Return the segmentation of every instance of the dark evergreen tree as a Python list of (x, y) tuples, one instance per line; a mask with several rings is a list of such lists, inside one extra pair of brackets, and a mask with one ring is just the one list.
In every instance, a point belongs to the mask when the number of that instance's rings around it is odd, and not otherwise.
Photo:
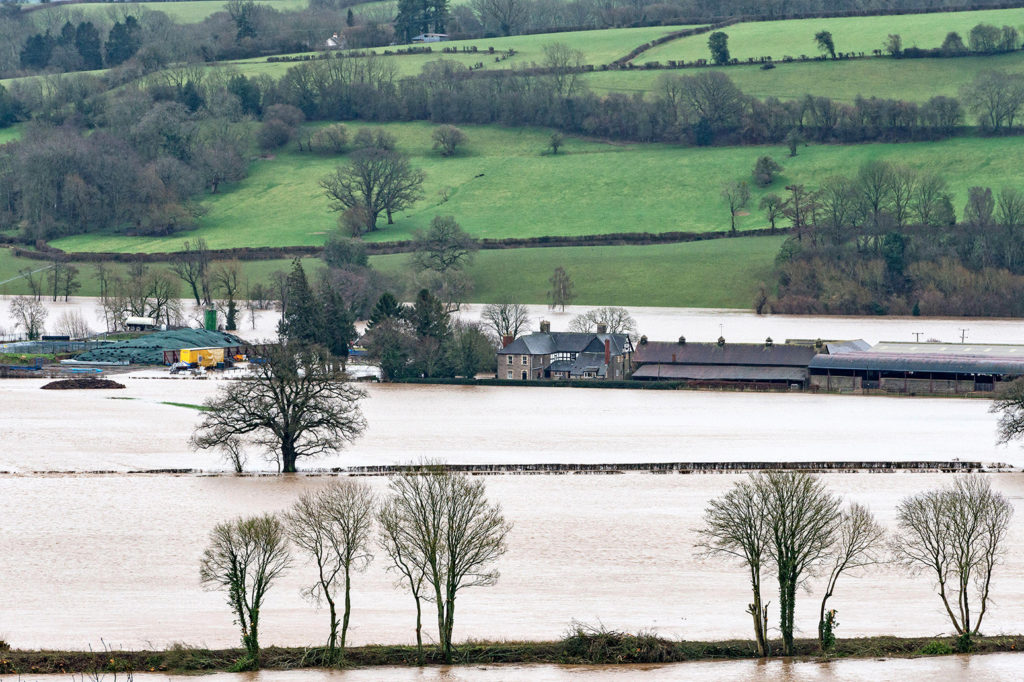
[(45, 34), (37, 34), (30, 37), (26, 42), (20, 53), (20, 60), (22, 68), (31, 69), (44, 69), (49, 63), (55, 44), (55, 42), (48, 32)]
[(227, 87), (228, 91), (237, 96), (239, 100), (243, 113), (252, 116), (259, 116), (261, 112), (261, 95), (259, 87), (254, 80), (248, 79), (245, 75), (238, 74), (230, 78)]
[(103, 68), (102, 43), (99, 32), (91, 22), (83, 22), (78, 25), (75, 33), (74, 44), (83, 61), (84, 68), (88, 70), (95, 70)]
[(60, 37), (58, 41), (59, 44), (73, 49), (75, 46), (76, 31), (75, 26), (68, 21), (62, 26)]
[(719, 31), (711, 34), (708, 41), (708, 45), (710, 50), (713, 63), (717, 65), (729, 64), (730, 59), (730, 55), (728, 47), (728, 35), (723, 32)]
[(447, 341), (451, 334), (451, 325), (449, 316), (442, 301), (433, 295), (426, 289), (422, 289), (417, 296), (413, 308), (411, 321), (418, 336), (432, 338), (441, 343)]
[(141, 46), (141, 28), (134, 16), (128, 16), (123, 23), (119, 22), (115, 23), (110, 32), (105, 47), (107, 64), (112, 67), (121, 64), (133, 57)]
[(352, 311), (338, 290), (331, 286), (329, 282), (325, 280), (321, 285), (320, 298), (324, 321), (324, 337), (320, 340), (333, 356), (344, 360), (348, 357), (350, 344), (358, 337), (354, 324), (355, 320)]
[(195, 85), (192, 80), (188, 80), (180, 90), (178, 100), (192, 112), (195, 112), (202, 107), (206, 102)]
[(368, 320), (367, 330), (371, 329), (376, 325), (388, 319), (401, 319), (405, 317), (403, 307), (399, 304), (394, 296), (389, 292), (385, 292), (378, 300), (371, 313)]
[(354, 14), (351, 8), (347, 10), (346, 20), (346, 24), (348, 27), (352, 27), (355, 25), (355, 21)]
[(300, 259), (296, 258), (293, 262), (291, 270), (286, 279), (287, 303), (278, 331), (290, 340), (308, 343), (321, 343), (324, 337), (324, 328), (323, 311), (310, 286)]
[(14, 124), (20, 120), (24, 114), (24, 109), (21, 103), (13, 96), (0, 84), (0, 128), (4, 128)]

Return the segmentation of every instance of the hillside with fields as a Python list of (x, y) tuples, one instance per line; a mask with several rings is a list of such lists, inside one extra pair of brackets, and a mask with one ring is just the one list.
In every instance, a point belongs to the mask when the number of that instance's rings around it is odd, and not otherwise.
[[(93, 254), (169, 253), (196, 239), (212, 250), (264, 249), (263, 261), (245, 264), (246, 278), (263, 279), (287, 269), (287, 248), (308, 254), (353, 225), (323, 189), (325, 178), (375, 154), (402, 161), (417, 180), (408, 196), (355, 235), (373, 248), (370, 264), (401, 294), (409, 295), (408, 250), (439, 216), (451, 216), (470, 238), (488, 242), (465, 272), (468, 300), (544, 302), (554, 268), (570, 269), (581, 303), (747, 306), (779, 296), (778, 305), (800, 313), (793, 289), (772, 266), (788, 231), (797, 240), (826, 222), (825, 189), (875, 163), (918, 178), (941, 177), (941, 196), (958, 225), (974, 219), (975, 188), (991, 188), (993, 225), (1006, 230), (1002, 191), (1024, 187), (1024, 171), (1018, 169), (1020, 108), (1024, 112), (1024, 58), (1019, 35), (993, 54), (976, 48), (976, 27), (990, 25), (1003, 35), (1024, 20), (1024, 8), (975, 11), (740, 22), (722, 26), (734, 65), (693, 67), (711, 60), (707, 22), (464, 39), (425, 46), (295, 52), (147, 68), (139, 60), (140, 74), (124, 67), (56, 80), (30, 76), (7, 84), (11, 126), (0, 130), (13, 173), (0, 177), (7, 203), (2, 234), (18, 251), (0, 261), (0, 281), (6, 294), (26, 289), (18, 273), (52, 257), (32, 249), (57, 249), (86, 264)], [(963, 37), (965, 51), (956, 57), (906, 58), (881, 49), (891, 34), (900, 34), (903, 48), (937, 48), (952, 31)], [(157, 3), (181, 14), (174, 20), (205, 25), (212, 3)], [(985, 90), (1023, 94), (1010, 113), (985, 108)], [(969, 268), (1018, 267), (1001, 256), (969, 256), (961, 249), (959, 258)], [(878, 257), (883, 230), (902, 230), (907, 219), (877, 221), (871, 251)], [(443, 124), (458, 126), (459, 144), (448, 151), (434, 138)], [(73, 176), (28, 170), (57, 166), (58, 156), (80, 166)], [(837, 56), (823, 58), (814, 34), (829, 31)], [(767, 183), (754, 175), (754, 165), (765, 156), (777, 166)], [(293, 21), (306, 10), (283, 2), (275, 6), (282, 21)], [(810, 216), (793, 216), (792, 201), (806, 190)], [(80, 265), (83, 293), (98, 285)], [(375, 135), (391, 140), (377, 151), (364, 145)], [(849, 234), (865, 228), (854, 211)], [(914, 301), (901, 294), (899, 309), (907, 313)], [(105, 16), (116, 22), (141, 8)], [(101, 13), (99, 4), (67, 11)], [(126, 177), (124, 192), (112, 191), (118, 177)], [(30, 120), (64, 124), (51, 130)]]

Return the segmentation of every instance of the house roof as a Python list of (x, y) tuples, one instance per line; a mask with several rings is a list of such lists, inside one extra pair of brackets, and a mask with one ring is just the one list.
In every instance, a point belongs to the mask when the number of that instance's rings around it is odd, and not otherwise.
[(809, 364), (810, 370), (882, 371), (976, 374), (1024, 375), (1024, 356), (1019, 359), (957, 355), (910, 353), (889, 353), (872, 350), (865, 352), (852, 352), (835, 355), (816, 355)]
[(628, 336), (621, 334), (605, 334), (565, 332), (534, 333), (521, 337), (497, 352), (501, 354), (544, 355), (565, 352), (582, 353), (587, 352), (600, 353), (603, 359), (605, 339), (610, 340), (610, 351), (613, 356), (622, 355), (629, 347)]
[(816, 353), (815, 348), (803, 345), (726, 343), (720, 347), (717, 343), (687, 342), (682, 344), (674, 342), (650, 342), (638, 345), (633, 355), (634, 362), (639, 364), (652, 363), (690, 365), (718, 365), (787, 366), (805, 368)]
[(581, 353), (573, 360), (560, 360), (553, 362), (549, 365), (548, 370), (552, 372), (569, 372), (570, 376), (580, 376), (587, 372), (593, 372), (598, 376), (605, 376), (607, 372), (607, 366), (604, 362), (603, 350), (601, 353)]
[(741, 365), (678, 365), (653, 363), (641, 366), (631, 376), (635, 379), (667, 379), (717, 381), (784, 381), (801, 382), (806, 380), (807, 374), (805, 369), (794, 367), (757, 366)]

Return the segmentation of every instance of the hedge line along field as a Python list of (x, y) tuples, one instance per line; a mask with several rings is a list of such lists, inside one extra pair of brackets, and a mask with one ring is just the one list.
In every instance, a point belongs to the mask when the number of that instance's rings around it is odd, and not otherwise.
[[(106, 15), (113, 11), (117, 17), (123, 12), (131, 12), (136, 9), (162, 11), (179, 24), (198, 23), (217, 12), (225, 11), (226, 0), (189, 0), (165, 2), (113, 3), (77, 3), (72, 6), (58, 6), (38, 11), (43, 12), (61, 12), (65, 13), (81, 11), (87, 16)], [(308, 7), (308, 0), (264, 0), (264, 3), (280, 11), (294, 11)]]
[(701, 69), (618, 70), (582, 74), (582, 80), (596, 93), (618, 92), (629, 94), (654, 92), (661, 75), (693, 76), (708, 70), (722, 71), (746, 94), (760, 98), (776, 97), (782, 100), (797, 99), (809, 94), (852, 103), (857, 96), (899, 99), (907, 101), (923, 102), (937, 95), (957, 96), (962, 86), (970, 82), (981, 72), (993, 69), (1019, 74), (1024, 73), (1024, 52), (998, 55), (941, 59), (902, 59), (880, 58), (844, 61), (777, 63), (775, 69), (763, 70), (756, 65), (742, 65)]
[[(822, 30), (831, 32), (837, 52), (862, 52), (869, 54), (881, 47), (889, 34), (901, 34), (903, 47), (938, 48), (949, 31), (958, 31), (966, 44), (970, 29), (980, 23), (1020, 27), (1024, 22), (1024, 9), (1008, 9), (924, 14), (808, 19), (741, 23), (721, 29), (729, 36), (728, 45), (731, 57), (741, 60), (769, 56), (778, 61), (787, 56), (797, 58), (801, 55), (813, 56), (821, 54), (813, 36)], [(710, 60), (707, 34), (669, 41), (639, 55), (637, 62), (680, 60), (689, 62), (701, 59)]]
[[(527, 35), (436, 43), (429, 45), (433, 52), (425, 54), (384, 56), (385, 51), (410, 47), (404, 46), (374, 48), (374, 52), (383, 59), (393, 62), (399, 76), (417, 75), (425, 63), (442, 59), (451, 59), (468, 66), (483, 62), (485, 68), (509, 68), (544, 62), (544, 46), (560, 42), (584, 53), (584, 63), (593, 65), (608, 64), (626, 55), (639, 45), (689, 26), (657, 26)], [(296, 62), (269, 62), (263, 57), (223, 63), (248, 76), (267, 74), (276, 77), (284, 75), (288, 68), (296, 66)], [(443, 53), (443, 48), (459, 49), (477, 47), (477, 53)], [(494, 59), (511, 49), (517, 54), (499, 62)], [(311, 52), (279, 56), (283, 58), (314, 56), (319, 53)], [(494, 55), (488, 53), (489, 48), (496, 50)]]
[[(368, 241), (400, 240), (427, 226), (435, 215), (453, 215), (468, 232), (480, 238), (567, 236), (628, 232), (717, 231), (729, 229), (729, 213), (720, 196), (722, 185), (733, 180), (751, 180), (751, 170), (759, 155), (769, 154), (785, 168), (771, 188), (752, 187), (752, 197), (745, 214), (736, 216), (739, 230), (766, 227), (757, 201), (768, 192), (783, 194), (785, 185), (801, 182), (813, 188), (829, 175), (853, 173), (866, 160), (883, 159), (941, 173), (948, 179), (959, 215), (971, 185), (987, 185), (996, 188), (1024, 184), (1024, 170), (1017, 161), (1024, 152), (1024, 137), (996, 138), (967, 137), (926, 143), (803, 146), (794, 159), (783, 146), (695, 148), (656, 144), (613, 144), (571, 137), (557, 156), (544, 154), (550, 130), (463, 125), (469, 142), (452, 158), (443, 158), (431, 147), (432, 124), (404, 123), (383, 126), (398, 138), (398, 148), (426, 173), (423, 198), (388, 226), (382, 216), (378, 231), (367, 236)], [(338, 222), (317, 182), (346, 159), (346, 155), (320, 156), (288, 150), (252, 164), (248, 178), (202, 200), (209, 211), (189, 236), (205, 238), (210, 247), (320, 245)], [(184, 237), (131, 237), (107, 231), (56, 239), (52, 245), (70, 251), (154, 252), (178, 250)], [(363, 124), (349, 124), (351, 134)]]
[[(555, 267), (564, 266), (573, 278), (580, 305), (660, 306), (679, 307), (749, 308), (759, 284), (769, 282), (773, 262), (783, 237), (742, 237), (686, 243), (639, 246), (571, 247), (514, 249), (479, 252), (468, 272), (475, 285), (470, 300), (481, 303), (498, 302), (509, 299), (525, 303), (546, 304), (549, 279)], [(16, 258), (9, 249), (0, 248), (0, 297), (29, 294), (27, 283), (22, 279), (6, 282), (24, 268), (36, 269), (48, 265), (44, 261)], [(286, 259), (241, 262), (245, 281), (267, 283), (273, 271), (288, 271), (291, 262)], [(401, 293), (408, 268), (408, 253), (371, 257), (371, 265), (396, 279), (396, 292)], [(76, 263), (82, 287), (77, 296), (99, 296), (99, 286), (92, 263)], [(7, 305), (0, 299), (0, 329), (9, 327)], [(312, 278), (321, 261), (307, 257), (304, 265)], [(110, 264), (111, 272), (124, 273), (125, 264)], [(180, 293), (186, 295), (184, 284)], [(152, 269), (163, 265), (154, 263)]]

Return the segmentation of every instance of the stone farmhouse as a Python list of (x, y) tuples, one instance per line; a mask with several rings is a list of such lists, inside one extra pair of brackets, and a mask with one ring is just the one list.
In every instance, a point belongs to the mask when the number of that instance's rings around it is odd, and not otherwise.
[(507, 336), (503, 341), (504, 347), (497, 352), (497, 378), (509, 380), (621, 380), (626, 378), (630, 367), (630, 356), (634, 348), (627, 334), (608, 334), (604, 325), (599, 325), (597, 333), (550, 332), (550, 322), (541, 322), (540, 331), (526, 335), (514, 340)]

